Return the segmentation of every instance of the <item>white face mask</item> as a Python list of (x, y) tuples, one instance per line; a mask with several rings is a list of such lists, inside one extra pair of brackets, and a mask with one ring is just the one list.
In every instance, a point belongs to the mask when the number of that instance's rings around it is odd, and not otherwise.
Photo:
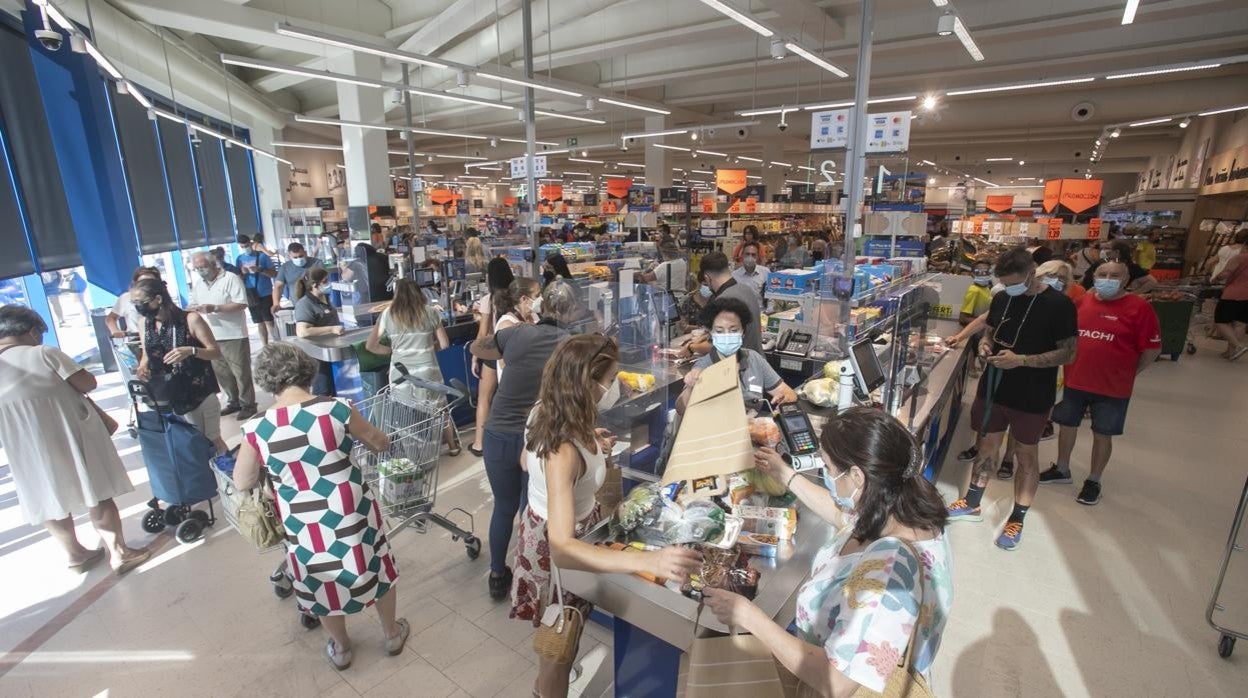
[(537, 298), (533, 299), (531, 307), (531, 314), (534, 316), (540, 316), (543, 298), (542, 296), (538, 296)]
[(613, 378), (609, 386), (603, 386), (605, 390), (604, 394), (600, 397), (597, 403), (597, 408), (600, 413), (613, 407), (620, 397), (621, 393), (621, 389), (619, 381)]

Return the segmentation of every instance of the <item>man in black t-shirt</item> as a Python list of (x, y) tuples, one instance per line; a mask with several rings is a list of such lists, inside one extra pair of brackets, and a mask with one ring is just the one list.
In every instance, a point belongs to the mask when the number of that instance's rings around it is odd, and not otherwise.
[(1023, 522), (1039, 484), (1038, 443), (1055, 400), (1058, 368), (1074, 360), (1077, 346), (1077, 310), (1067, 296), (1050, 288), (1035, 275), (1036, 263), (1023, 247), (1005, 251), (996, 262), (995, 273), (1006, 289), (994, 296), (988, 312), (987, 329), (977, 348), (989, 365), (980, 380), (971, 413), (972, 424), (980, 430), (977, 459), (966, 495), (948, 506), (950, 520), (982, 521), (980, 503), (991, 474), (997, 470), (996, 457), (1007, 428), (1016, 440), (1015, 506), (995, 544), (1006, 550), (1015, 550), (1021, 543)]
[(1107, 244), (1102, 246), (1099, 260), (1091, 264), (1085, 273), (1081, 283), (1086, 290), (1092, 290), (1097, 269), (1106, 262), (1121, 262), (1127, 266), (1129, 277), (1127, 291), (1139, 294), (1145, 293), (1153, 289), (1157, 283), (1157, 279), (1133, 260), (1133, 249), (1130, 242), (1121, 239), (1111, 241)]

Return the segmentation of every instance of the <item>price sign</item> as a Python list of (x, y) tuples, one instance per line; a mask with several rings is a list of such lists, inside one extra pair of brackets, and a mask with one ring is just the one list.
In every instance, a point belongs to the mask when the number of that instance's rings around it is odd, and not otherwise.
[(1088, 223), (1087, 233), (1086, 237), (1090, 240), (1099, 240), (1102, 222), (1100, 218), (1091, 218)]
[(1048, 222), (1047, 239), (1052, 240), (1060, 239), (1063, 222), (1061, 218), (1050, 218)]

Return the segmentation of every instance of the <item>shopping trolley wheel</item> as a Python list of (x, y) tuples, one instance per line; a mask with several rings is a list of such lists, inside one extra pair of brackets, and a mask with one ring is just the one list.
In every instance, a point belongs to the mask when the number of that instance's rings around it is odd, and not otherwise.
[(273, 581), (273, 590), (275, 595), (280, 599), (285, 599), (290, 597), (294, 592), (292, 583), (283, 576), (278, 580)]
[(318, 617), (311, 615), (300, 612), (300, 622), (303, 628), (310, 630), (314, 629), (320, 626), (321, 622)]
[(151, 533), (158, 533), (162, 531), (166, 528), (164, 517), (165, 515), (164, 511), (157, 509), (146, 511), (141, 520), (141, 526), (144, 531)]
[(1229, 658), (1233, 652), (1236, 640), (1235, 636), (1223, 635), (1220, 639), (1218, 646), (1218, 653), (1221, 658)]
[(181, 543), (188, 544), (200, 539), (202, 535), (204, 528), (203, 524), (195, 518), (187, 518), (179, 524), (175, 530), (175, 537)]
[(480, 539), (472, 536), (465, 539), (466, 553), (469, 559), (475, 560), (479, 557), (482, 547)]
[(1189, 342), (1186, 347), (1187, 354), (1192, 355), (1196, 354), (1197, 348), (1195, 344)]

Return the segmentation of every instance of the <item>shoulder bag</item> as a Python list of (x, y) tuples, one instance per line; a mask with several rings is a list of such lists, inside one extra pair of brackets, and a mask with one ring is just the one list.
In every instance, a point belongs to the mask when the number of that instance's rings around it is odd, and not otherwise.
[(276, 504), (267, 487), (263, 483), (248, 491), (236, 494), (237, 508), (237, 531), (258, 550), (263, 550), (277, 545), (283, 541), (285, 533)]
[(534, 636), (533, 648), (537, 656), (557, 664), (568, 664), (574, 661), (577, 649), (584, 625), (584, 619), (580, 609), (564, 604), (560, 570), (551, 561), (550, 599), (543, 612), (540, 625)]

